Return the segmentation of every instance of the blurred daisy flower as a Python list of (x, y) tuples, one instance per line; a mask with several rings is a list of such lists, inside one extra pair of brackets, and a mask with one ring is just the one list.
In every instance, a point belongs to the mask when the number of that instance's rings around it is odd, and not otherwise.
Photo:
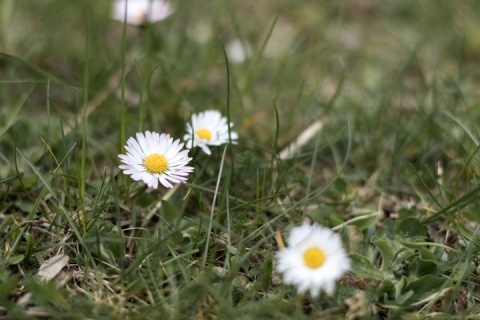
[(247, 42), (243, 42), (237, 39), (232, 41), (227, 44), (226, 49), (227, 55), (230, 61), (234, 63), (241, 63), (243, 62), (252, 56), (252, 50), (250, 46)]
[[(229, 134), (228, 132), (229, 128), (226, 118), (222, 116), (220, 112), (215, 110), (210, 110), (195, 114), (192, 115), (191, 123), (187, 123), (187, 133), (184, 137), (186, 148), (199, 147), (207, 154), (210, 155), (211, 153), (209, 146), (218, 146), (229, 142)], [(230, 132), (232, 143), (236, 143), (238, 136), (237, 132), (232, 131)], [(233, 126), (232, 122), (229, 126)]]
[(293, 228), (288, 239), (288, 246), (277, 252), (277, 270), (282, 273), (284, 282), (295, 286), (300, 294), (309, 291), (314, 299), (324, 290), (329, 296), (334, 292), (336, 280), (340, 278), (344, 272), (348, 271), (350, 267), (350, 262), (344, 249), (339, 235), (330, 230), (315, 223), (311, 226), (307, 221), (301, 226)]
[(187, 181), (188, 174), (193, 171), (193, 167), (185, 166), (192, 158), (187, 157), (189, 150), (185, 150), (181, 151), (184, 145), (179, 139), (173, 141), (169, 134), (159, 134), (155, 132), (146, 131), (145, 135), (142, 133), (137, 133), (137, 139), (129, 138), (125, 147), (127, 154), (120, 154), (119, 157), (123, 163), (120, 167), (126, 175), (131, 175), (132, 179), (136, 181), (143, 180), (149, 187), (157, 189), (159, 182), (166, 188), (173, 188), (172, 183), (183, 183)]
[(172, 7), (169, 2), (162, 0), (116, 0), (113, 5), (112, 18), (121, 22), (125, 21), (125, 10), (127, 11), (126, 16), (126, 22), (132, 25), (139, 26), (149, 23), (155, 23), (168, 17), (173, 11)]

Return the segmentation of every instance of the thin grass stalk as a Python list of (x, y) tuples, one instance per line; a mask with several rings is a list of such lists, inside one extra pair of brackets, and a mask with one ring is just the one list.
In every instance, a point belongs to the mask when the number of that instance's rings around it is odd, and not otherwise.
[(212, 203), (212, 207), (209, 221), (209, 225), (207, 231), (207, 237), (205, 245), (205, 249), (203, 257), (202, 265), (202, 269), (205, 269), (210, 240), (211, 236), (211, 232), (213, 223), (213, 217), (215, 209), (215, 205), (221, 179), (225, 158), (227, 147), (227, 145), (225, 145), (221, 160), (219, 172), (215, 189), (214, 196)]
[[(223, 52), (225, 60), (226, 70), (227, 91), (226, 104), (227, 123), (228, 127), (228, 132), (229, 142), (228, 146), (232, 144), (231, 133), (231, 125), (230, 104), (230, 73), (229, 62), (228, 58), (223, 42), (221, 42)], [(233, 163), (231, 167), (231, 172), (230, 172), (233, 177), (234, 174), (234, 168)], [(230, 155), (232, 159), (233, 157), (233, 151), (230, 147)]]
[(83, 229), (83, 233), (86, 233), (86, 228), (85, 215), (86, 211), (85, 204), (86, 167), (87, 145), (87, 114), (88, 104), (89, 82), (90, 53), (91, 24), (90, 11), (87, 2), (86, 7), (86, 25), (85, 60), (83, 79), (83, 110), (82, 133), (81, 167), (79, 177), (79, 189), (81, 205), (81, 209), (79, 217)]
[[(126, 40), (127, 18), (128, 0), (125, 3), (125, 11), (122, 34), (121, 57), (121, 90), (120, 113), (120, 153), (125, 154), (126, 133), (125, 128), (126, 119), (125, 98), (125, 85), (126, 63)], [(123, 179), (125, 188), (125, 199), (128, 203), (129, 195), (129, 181), (126, 175), (123, 175)]]

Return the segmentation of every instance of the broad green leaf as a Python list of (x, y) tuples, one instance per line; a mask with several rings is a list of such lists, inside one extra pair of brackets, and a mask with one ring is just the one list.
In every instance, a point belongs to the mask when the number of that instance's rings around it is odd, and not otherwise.
[(383, 272), (377, 268), (365, 257), (355, 253), (349, 254), (352, 264), (352, 271), (360, 278), (368, 278), (372, 279), (383, 280)]
[(379, 250), (383, 258), (382, 265), (381, 269), (384, 271), (389, 267), (394, 257), (394, 249), (390, 241), (389, 240), (380, 238), (376, 236), (373, 236), (371, 241)]
[(18, 264), (24, 260), (25, 256), (22, 254), (18, 255), (17, 255), (13, 257), (9, 260), (9, 264), (11, 265), (15, 265)]
[(411, 290), (404, 292), (397, 295), (396, 295), (394, 303), (398, 305), (402, 305), (406, 304), (409, 300), (414, 294), (415, 293)]
[(401, 278), (395, 285), (395, 299), (392, 303), (398, 305), (402, 305), (406, 303), (407, 301), (414, 293), (412, 290), (404, 290), (407, 284), (407, 281), (405, 277), (401, 277)]
[(418, 276), (418, 277), (426, 275), (434, 275), (438, 274), (438, 268), (436, 262), (432, 260), (426, 260), (419, 257), (414, 257), (412, 261), (408, 267), (409, 273), (412, 274), (412, 273)]
[(331, 190), (333, 195), (338, 199), (342, 199), (347, 193), (347, 186), (346, 181), (340, 178), (337, 178), (333, 183), (332, 187), (334, 187)]
[(393, 282), (389, 279), (384, 279), (376, 289), (375, 291), (377, 297), (383, 297), (385, 294), (387, 298), (394, 294), (395, 290), (395, 288)]
[(418, 247), (417, 250), (420, 254), (420, 257), (425, 260), (435, 261), (436, 260), (434, 254), (428, 248), (424, 247)]
[(397, 226), (397, 232), (400, 236), (405, 237), (413, 237), (419, 235), (425, 235), (426, 233), (426, 228), (418, 219), (411, 217), (409, 217), (398, 221)]
[(409, 208), (403, 207), (398, 210), (398, 214), (401, 220), (402, 219), (407, 218), (407, 217), (411, 217), (416, 215), (416, 209), (415, 207)]
[(410, 299), (417, 301), (422, 299), (435, 293), (440, 291), (441, 287), (445, 284), (446, 279), (442, 277), (438, 276), (430, 275), (426, 275), (421, 277), (416, 280), (409, 282), (405, 288), (405, 291), (413, 291), (414, 293)]
[(25, 255), (26, 261), (29, 261), (30, 259), (30, 258), (34, 252), (35, 246), (35, 236), (32, 234), (31, 234), (27, 236), (27, 242), (26, 246)]
[(389, 218), (387, 218), (384, 222), (384, 227), (386, 235), (388, 239), (393, 240), (395, 239), (396, 232), (395, 228), (395, 224), (393, 220)]
[(248, 272), (251, 276), (257, 276), (261, 273), (262, 269), (259, 267), (253, 267), (249, 269)]

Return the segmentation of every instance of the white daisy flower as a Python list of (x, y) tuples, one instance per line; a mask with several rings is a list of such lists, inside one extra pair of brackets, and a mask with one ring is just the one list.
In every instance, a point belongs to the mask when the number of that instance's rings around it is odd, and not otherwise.
[(189, 150), (180, 151), (184, 145), (179, 139), (173, 141), (169, 134), (159, 134), (155, 132), (146, 131), (145, 135), (142, 133), (137, 133), (137, 139), (129, 138), (125, 147), (127, 154), (120, 154), (119, 157), (124, 164), (120, 165), (120, 169), (123, 169), (125, 174), (131, 175), (132, 179), (136, 181), (143, 180), (150, 188), (157, 188), (159, 181), (164, 187), (173, 188), (171, 182), (176, 183), (183, 183), (187, 181), (187, 176), (194, 168), (186, 165), (192, 158), (187, 157)]
[(236, 63), (241, 63), (252, 56), (252, 51), (251, 47), (248, 42), (243, 42), (238, 39), (237, 39), (228, 43), (226, 47), (226, 50), (229, 61)]
[(148, 22), (151, 23), (155, 23), (168, 17), (173, 11), (172, 7), (169, 2), (162, 0), (116, 0), (113, 5), (112, 18), (121, 22), (123, 22), (125, 18), (125, 10), (127, 10), (126, 18), (126, 22), (132, 25), (138, 26), (143, 25)]
[[(193, 113), (191, 123), (187, 123), (187, 133), (184, 137), (186, 148), (199, 147), (207, 154), (210, 155), (211, 153), (209, 146), (218, 146), (229, 142), (229, 137), (227, 119), (221, 115), (220, 111), (212, 110), (208, 110), (195, 115)], [(238, 135), (235, 131), (230, 131), (232, 143), (236, 143)], [(233, 126), (232, 122), (229, 126)]]
[(277, 270), (282, 273), (284, 282), (296, 286), (299, 293), (303, 293), (309, 290), (313, 298), (318, 296), (321, 290), (325, 291), (329, 296), (333, 293), (335, 288), (335, 283), (350, 267), (350, 262), (344, 249), (339, 235), (329, 229), (316, 224), (311, 225), (305, 222), (302, 226), (293, 228), (288, 239), (288, 247), (284, 248), (277, 252)]

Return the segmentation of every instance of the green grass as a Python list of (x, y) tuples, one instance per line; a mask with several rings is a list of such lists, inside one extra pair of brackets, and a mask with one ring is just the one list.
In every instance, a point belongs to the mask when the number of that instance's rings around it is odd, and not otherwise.
[[(5, 0), (0, 3), (0, 312), (1, 318), (195, 318), (199, 319), (228, 318), (424, 318), (434, 314), (444, 319), (474, 317), (479, 311), (479, 262), (479, 142), (480, 6), (474, 1), (300, 1), (219, 1), (215, 3), (177, 1), (175, 13), (165, 21), (140, 29), (110, 20), (110, 3), (98, 1), (46, 1), (26, 2)], [(194, 172), (187, 183), (172, 189), (151, 190), (123, 175), (118, 167), (124, 141), (139, 131), (151, 130), (182, 138), (190, 114), (209, 109), (219, 110), (232, 121), (240, 137), (238, 145), (216, 148), (211, 156), (192, 150)], [(352, 268), (338, 284), (335, 295), (314, 299), (283, 284), (275, 269), (276, 230), (285, 236), (307, 217), (340, 233), (352, 261)], [(236, 38), (251, 44), (252, 56), (242, 63), (226, 62), (223, 48)], [(68, 262), (52, 281), (41, 281), (37, 273), (45, 260), (67, 254)], [(322, 127), (288, 157), (284, 156), (288, 147), (314, 122)]]

